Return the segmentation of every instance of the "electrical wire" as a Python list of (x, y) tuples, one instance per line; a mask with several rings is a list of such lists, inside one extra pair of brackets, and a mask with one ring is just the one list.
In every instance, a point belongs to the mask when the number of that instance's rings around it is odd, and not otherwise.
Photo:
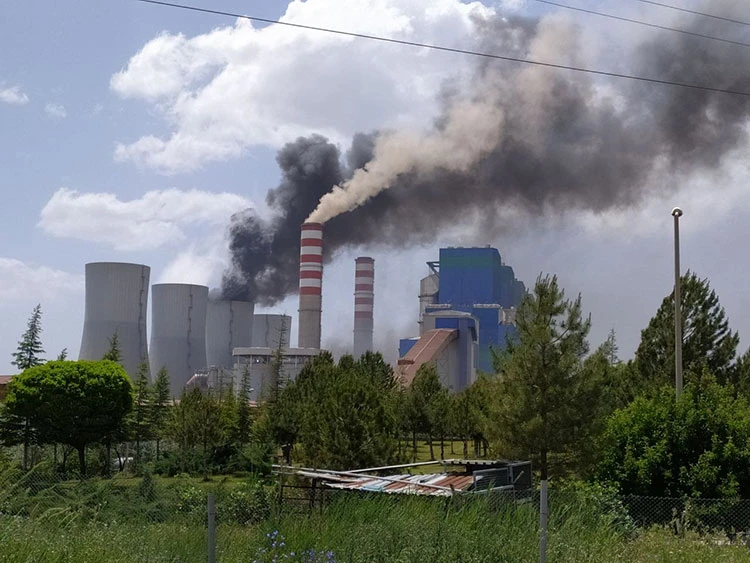
[(334, 29), (281, 21), (265, 18), (210, 9), (158, 0), (134, 0), (138, 2), (210, 14), (250, 20), (263, 23), (279, 25), (301, 29), (334, 34), (395, 44), (492, 59), (589, 74), (684, 88), (741, 96), (750, 98), (750, 92), (737, 90), (724, 89), (715, 87), (619, 73), (552, 63), (534, 60), (436, 45)]
[(697, 37), (745, 47), (750, 47), (750, 43), (741, 42), (718, 37), (666, 26), (629, 18), (568, 5), (559, 3), (549, 0), (534, 0), (536, 2), (570, 10), (612, 19), (616, 20), (645, 26), (658, 29)]
[(748, 26), (750, 26), (750, 22), (730, 18), (702, 12), (667, 4), (651, 0), (633, 0), (635, 1), (651, 5), (691, 14), (737, 24)]

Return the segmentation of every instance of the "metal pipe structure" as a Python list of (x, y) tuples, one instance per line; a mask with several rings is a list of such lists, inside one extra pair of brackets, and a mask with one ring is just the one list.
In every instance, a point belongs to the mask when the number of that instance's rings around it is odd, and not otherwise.
[(101, 360), (109, 349), (111, 340), (116, 332), (122, 358), (122, 365), (133, 381), (140, 366), (144, 362), (148, 363), (147, 333), (146, 324), (150, 270), (148, 266), (137, 264), (101, 262), (85, 264), (85, 317), (79, 359), (88, 360)]
[(356, 360), (365, 353), (373, 350), (373, 331), (374, 323), (373, 319), (374, 297), (374, 259), (370, 257), (360, 257), (355, 259), (355, 292), (353, 346), (353, 355)]
[(323, 225), (319, 223), (304, 223), (301, 230), (299, 289), (299, 309), (298, 348), (305, 348), (320, 349), (321, 341), (322, 284), (323, 262)]
[(679, 207), (675, 207), (672, 211), (672, 215), (674, 219), (674, 258), (675, 276), (674, 299), (674, 310), (675, 354), (675, 385), (677, 399), (681, 396), (683, 389), (682, 341), (681, 299), (680, 249), (679, 242), (679, 218), (684, 214)]
[(162, 368), (166, 368), (170, 379), (170, 390), (173, 397), (180, 397), (188, 380), (199, 371), (207, 369), (206, 346), (206, 322), (208, 299), (208, 287), (185, 284), (154, 284), (152, 288), (152, 324), (150, 354), (152, 369), (155, 373)]

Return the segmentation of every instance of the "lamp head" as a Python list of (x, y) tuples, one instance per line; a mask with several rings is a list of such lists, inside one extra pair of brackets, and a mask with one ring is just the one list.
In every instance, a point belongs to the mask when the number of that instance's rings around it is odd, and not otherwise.
[(671, 213), (673, 217), (680, 217), (683, 215), (683, 211), (678, 207), (674, 207)]

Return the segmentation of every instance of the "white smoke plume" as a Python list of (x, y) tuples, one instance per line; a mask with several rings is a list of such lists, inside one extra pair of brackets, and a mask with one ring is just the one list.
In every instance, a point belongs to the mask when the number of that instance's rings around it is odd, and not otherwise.
[(413, 132), (391, 132), (378, 137), (375, 143), (373, 160), (364, 167), (355, 171), (351, 179), (332, 188), (331, 192), (322, 197), (318, 206), (309, 217), (308, 221), (324, 223), (336, 216), (360, 206), (382, 191), (390, 188), (401, 174), (412, 173), (418, 176), (441, 168), (453, 172), (466, 172), (472, 167), (488, 152), (497, 146), (501, 139), (504, 112), (498, 105), (496, 100), (486, 97), (477, 101), (462, 101), (450, 107), (444, 127), (423, 135)]

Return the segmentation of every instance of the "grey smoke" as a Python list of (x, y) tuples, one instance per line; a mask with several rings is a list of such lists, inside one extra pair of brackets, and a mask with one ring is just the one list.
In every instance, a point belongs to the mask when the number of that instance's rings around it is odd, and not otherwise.
[[(539, 217), (552, 207), (570, 213), (579, 210), (601, 211), (636, 204), (653, 189), (669, 189), (652, 179), (669, 177), (673, 184), (689, 175), (719, 166), (726, 153), (746, 143), (750, 98), (719, 93), (637, 83), (539, 67), (481, 60), (470, 84), (449, 84), (441, 95), (442, 110), (430, 131), (421, 132), (423, 143), (414, 140), (414, 132), (385, 132), (355, 136), (343, 163), (339, 149), (318, 135), (300, 139), (282, 148), (277, 159), (283, 175), (282, 183), (267, 196), (273, 215), (269, 220), (247, 215), (236, 218), (231, 227), (232, 271), (225, 276), (224, 296), (255, 299), (268, 305), (296, 291), (299, 226), (331, 189), (357, 177), (368, 178), (369, 171), (388, 170), (385, 183), (366, 182), (369, 192), (352, 200), (357, 206), (345, 205), (326, 217), (325, 256), (328, 260), (342, 247), (362, 245), (401, 246), (429, 243), (449, 226), (470, 220), (487, 237), (510, 226), (497, 220), (498, 213), (511, 207)], [(715, 88), (750, 91), (750, 50), (661, 31), (634, 50), (626, 65), (631, 73), (672, 81), (710, 85)], [(580, 30), (567, 19), (554, 15), (540, 20), (499, 18), (478, 22), (480, 49), (580, 66), (589, 64), (580, 43)], [(490, 103), (501, 117), (496, 135), (485, 135), (482, 145), (458, 166), (435, 156), (453, 145), (440, 143), (460, 129), (456, 109)], [(381, 150), (385, 142), (409, 134), (409, 154)], [(702, 33), (726, 33), (718, 22), (695, 20), (688, 27)]]

